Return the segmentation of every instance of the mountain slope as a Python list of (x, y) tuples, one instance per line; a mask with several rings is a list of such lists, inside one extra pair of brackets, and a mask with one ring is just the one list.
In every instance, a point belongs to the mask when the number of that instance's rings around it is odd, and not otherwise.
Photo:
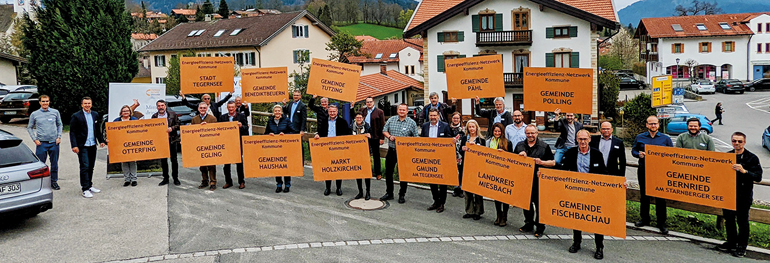
[[(675, 16), (674, 10), (677, 5), (682, 5), (686, 7), (691, 6), (691, 0), (642, 0), (626, 7), (618, 11), (618, 15), (620, 20), (621, 25), (626, 26), (630, 23), (635, 27), (638, 25), (641, 18), (654, 17), (662, 17)], [(766, 0), (714, 0), (723, 11), (725, 13), (740, 13), (763, 12), (770, 12), (770, 1)]]
[[(160, 11), (167, 14), (171, 12), (171, 9), (177, 8), (190, 2), (189, 0), (143, 0), (148, 9), (154, 11)], [(232, 10), (245, 8), (247, 6), (255, 6), (255, 0), (226, 0), (229, 8)], [(385, 4), (395, 3), (405, 9), (414, 9), (418, 2), (414, 0), (383, 0)], [(289, 6), (302, 5), (308, 0), (281, 0), (283, 4)], [(220, 0), (211, 0), (216, 8), (219, 4)], [(138, 3), (142, 0), (133, 0), (134, 2)], [(269, 0), (264, 0), (263, 3), (269, 3)], [(376, 0), (368, 0), (372, 1), (376, 2)]]

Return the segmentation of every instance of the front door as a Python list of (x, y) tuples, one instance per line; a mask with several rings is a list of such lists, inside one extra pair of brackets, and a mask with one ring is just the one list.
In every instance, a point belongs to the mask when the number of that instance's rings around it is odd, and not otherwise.
[(764, 68), (760, 65), (759, 66), (755, 65), (754, 67), (754, 71), (753, 78), (755, 80), (764, 78), (763, 77), (763, 73), (762, 69)]

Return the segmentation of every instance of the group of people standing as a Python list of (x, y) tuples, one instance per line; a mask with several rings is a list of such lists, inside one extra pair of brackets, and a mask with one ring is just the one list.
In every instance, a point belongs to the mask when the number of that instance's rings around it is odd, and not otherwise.
[[(407, 116), (408, 108), (406, 104), (397, 105), (397, 115), (385, 120), (383, 110), (376, 108), (372, 96), (365, 99), (366, 106), (355, 113), (354, 121), (350, 122), (340, 117), (338, 105), (329, 103), (327, 98), (320, 98), (320, 106), (315, 106), (315, 95), (306, 106), (301, 100), (302, 94), (295, 90), (292, 102), (275, 105), (272, 109), (273, 115), (267, 122), (265, 134), (275, 136), (286, 134), (304, 134), (308, 107), (316, 113), (319, 128), (313, 139), (350, 135), (364, 135), (368, 138), (373, 164), (372, 176), (380, 181), (380, 146), (388, 139), (388, 149), (385, 158), (386, 193), (379, 200), (394, 200), (394, 172), (397, 162), (396, 140), (401, 137), (453, 138), (456, 143), (457, 164), (461, 183), (465, 153), (470, 145), (478, 145), (531, 158), (536, 163), (529, 208), (524, 210), (524, 225), (518, 229), (522, 232), (533, 232), (535, 237), (542, 237), (545, 229), (538, 216), (539, 204), (538, 170), (542, 167), (555, 168), (583, 173), (625, 176), (626, 166), (626, 152), (622, 140), (614, 137), (612, 123), (606, 122), (600, 123), (600, 135), (591, 136), (570, 112), (561, 118), (559, 109), (555, 109), (558, 138), (555, 151), (539, 137), (538, 127), (524, 123), (522, 111), (507, 112), (503, 98), (495, 98), (495, 110), (481, 110), (478, 97), (474, 105), (478, 114), (488, 120), (487, 137), (482, 136), (479, 123), (471, 119), (463, 124), (461, 115), (456, 108), (438, 101), (438, 94), (430, 93), (430, 102), (418, 116), (418, 120), (428, 120), (420, 125)], [(727, 242), (717, 247), (739, 257), (745, 255), (749, 232), (748, 215), (752, 200), (753, 182), (761, 181), (762, 169), (757, 156), (745, 149), (746, 135), (736, 131), (731, 139), (738, 162), (732, 167), (736, 171), (738, 205), (736, 211), (725, 210)], [(636, 136), (631, 151), (633, 156), (639, 159), (638, 175), (641, 191), (640, 221), (635, 226), (642, 227), (650, 224), (650, 198), (645, 191), (645, 145), (653, 145), (714, 151), (714, 143), (708, 135), (700, 132), (700, 121), (696, 118), (688, 120), (688, 133), (678, 135), (675, 146), (669, 136), (658, 132), (659, 122), (657, 116), (650, 116), (646, 122), (647, 131)], [(81, 102), (82, 110), (73, 114), (70, 123), (70, 143), (80, 162), (80, 182), (84, 197), (89, 198), (101, 191), (93, 186), (92, 181), (97, 145), (104, 147), (106, 142), (99, 127), (100, 115), (91, 109), (93, 100), (85, 96)], [(52, 189), (58, 190), (58, 148), (62, 132), (62, 121), (58, 111), (49, 107), (50, 97), (42, 95), (40, 99), (41, 108), (31, 114), (28, 131), (37, 146), (36, 153), (44, 163), (48, 155), (51, 160)], [(204, 95), (201, 103), (188, 105), (198, 110), (198, 115), (193, 118), (192, 124), (202, 124), (233, 121), (238, 123), (241, 136), (248, 135), (248, 107), (236, 101), (227, 101), (231, 96), (212, 104), (210, 95)], [(179, 185), (176, 143), (179, 139), (179, 118), (173, 111), (169, 111), (165, 101), (159, 100), (156, 105), (158, 111), (151, 118), (167, 118), (170, 157), (161, 161), (163, 179), (159, 185), (169, 184), (169, 169), (167, 161), (171, 161), (171, 176), (175, 185)], [(465, 218), (480, 220), (484, 212), (483, 196), (463, 191), (460, 185), (454, 187), (453, 196), (465, 198)], [(440, 212), (446, 211), (447, 185), (430, 185), (433, 202), (426, 210)], [(201, 166), (201, 188), (216, 189), (216, 166)], [(665, 200), (656, 197), (657, 226), (662, 234), (667, 234)], [(507, 227), (509, 205), (495, 200), (496, 218), (493, 225)], [(124, 186), (136, 185), (136, 162), (122, 163), (125, 180)], [(138, 104), (135, 100), (134, 105), (121, 107), (120, 116), (113, 121), (131, 121), (139, 118), (134, 110)], [(370, 179), (357, 179), (358, 193), (354, 198), (370, 200)], [(290, 191), (291, 177), (276, 177), (276, 193)], [(596, 234), (594, 259), (603, 259), (603, 236)], [(574, 230), (573, 244), (567, 251), (574, 253), (581, 249), (582, 232)], [(398, 204), (406, 203), (407, 183), (401, 180), (398, 195)], [(236, 165), (239, 189), (245, 188), (242, 162)], [(226, 188), (234, 186), (230, 173), (231, 165), (225, 165)], [(342, 180), (336, 180), (335, 195), (342, 195)], [(323, 195), (330, 195), (332, 182), (326, 181)], [(227, 112), (220, 115), (218, 108), (226, 102)]]

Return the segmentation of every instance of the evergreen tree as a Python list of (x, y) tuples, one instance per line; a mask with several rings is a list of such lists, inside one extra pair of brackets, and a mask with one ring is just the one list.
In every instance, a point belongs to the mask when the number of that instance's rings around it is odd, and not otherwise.
[(229, 15), (229, 11), (230, 12), (226, 1), (225, 0), (221, 0), (219, 6), (218, 14), (220, 14), (223, 18), (224, 19), (228, 19)]
[(185, 52), (178, 52), (176, 56), (172, 56), (168, 63), (167, 76), (165, 80), (166, 90), (166, 94), (179, 94), (180, 88), (180, 57), (194, 57), (197, 55), (193, 52), (189, 50)]
[(200, 7), (199, 5), (198, 7), (196, 7), (195, 21), (204, 21), (205, 19), (205, 14)]
[(142, 14), (142, 18), (145, 19), (147, 18), (147, 12), (146, 7), (143, 1), (141, 1)]
[(331, 10), (330, 6), (326, 5), (322, 7), (321, 6), (321, 11), (319, 11), (319, 18), (325, 25), (330, 26), (334, 23), (333, 22), (331, 16)]
[(107, 106), (108, 84), (112, 82), (130, 82), (138, 71), (137, 53), (132, 50), (130, 39), (130, 15), (125, 11), (124, 0), (71, 0), (67, 1), (53, 0), (42, 0), (43, 8), (35, 7), (36, 20), (32, 20), (29, 15), (25, 15), (25, 23), (23, 45), (30, 52), (29, 61), (30, 71), (38, 82), (39, 93), (51, 96), (52, 106), (62, 112), (63, 120), (68, 121), (70, 114), (80, 110), (81, 98), (87, 96), (91, 97), (94, 103), (94, 110), (101, 113), (106, 113)]
[(202, 6), (201, 9), (202, 10), (204, 14), (211, 14), (215, 13), (215, 11), (213, 5), (210, 1), (211, 0), (206, 0)]
[(264, 5), (263, 0), (256, 0), (256, 7), (254, 8), (259, 9), (263, 9), (264, 7)]

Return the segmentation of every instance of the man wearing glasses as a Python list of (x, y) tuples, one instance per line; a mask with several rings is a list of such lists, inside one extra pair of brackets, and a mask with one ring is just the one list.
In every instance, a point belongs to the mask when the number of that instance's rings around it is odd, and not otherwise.
[[(635, 223), (636, 228), (649, 225), (650, 219), (650, 197), (646, 195), (645, 186), (645, 145), (652, 145), (673, 147), (673, 143), (669, 136), (658, 132), (659, 126), (659, 119), (655, 116), (648, 116), (646, 123), (648, 131), (637, 135), (633, 144), (632, 155), (639, 159), (638, 178), (640, 186), (640, 211), (641, 221)], [(667, 234), (666, 221), (666, 199), (656, 198), (656, 205), (657, 225), (662, 234)]]

